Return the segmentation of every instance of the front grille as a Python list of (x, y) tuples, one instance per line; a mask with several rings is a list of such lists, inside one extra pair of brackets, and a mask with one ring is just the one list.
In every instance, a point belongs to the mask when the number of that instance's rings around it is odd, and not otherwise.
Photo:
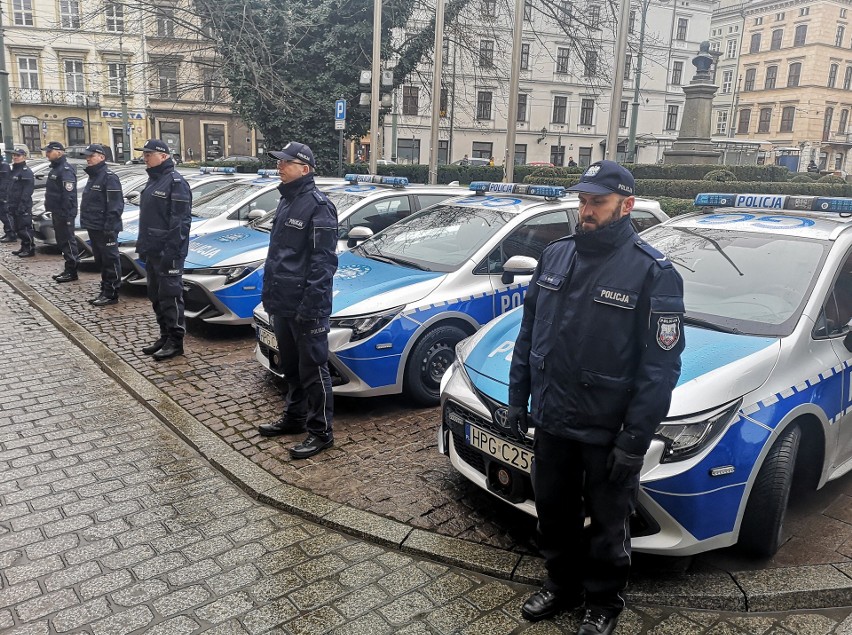
[[(193, 312), (199, 312), (211, 307), (211, 303), (205, 292), (197, 285), (184, 282), (184, 302), (186, 310)], [(212, 315), (220, 314), (219, 311), (214, 310)]]
[(484, 475), (486, 473), (484, 457), (482, 453), (468, 445), (465, 441), (464, 436), (455, 431), (452, 434), (456, 454), (466, 463), (476, 470)]
[(125, 277), (132, 274), (137, 274), (137, 270), (132, 259), (124, 253), (120, 253), (120, 258), (122, 277)]

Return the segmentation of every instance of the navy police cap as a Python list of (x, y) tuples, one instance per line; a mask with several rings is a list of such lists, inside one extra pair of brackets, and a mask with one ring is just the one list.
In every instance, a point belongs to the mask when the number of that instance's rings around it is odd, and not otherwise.
[(634, 178), (630, 171), (613, 161), (603, 160), (592, 164), (587, 168), (576, 185), (569, 187), (567, 191), (592, 194), (607, 194), (614, 193), (626, 196), (633, 196), (635, 192), (635, 183)]
[(171, 154), (171, 151), (168, 146), (164, 141), (157, 139), (148, 139), (142, 148), (135, 148), (136, 151), (149, 152), (157, 152)]
[(293, 161), (299, 161), (308, 165), (314, 169), (316, 166), (313, 152), (308, 145), (296, 142), (288, 142), (281, 151), (272, 151), (268, 152), (269, 156), (278, 160)]
[(103, 145), (99, 144), (91, 144), (83, 150), (83, 154), (87, 156), (97, 153), (101, 154), (106, 156), (106, 151)]
[(47, 145), (42, 148), (43, 151), (48, 151), (52, 150), (65, 151), (63, 144), (57, 141), (50, 141)]

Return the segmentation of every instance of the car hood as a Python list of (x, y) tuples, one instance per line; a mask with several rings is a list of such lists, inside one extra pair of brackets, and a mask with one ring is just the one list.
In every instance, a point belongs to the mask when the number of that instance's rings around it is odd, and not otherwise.
[[(139, 224), (138, 214), (134, 219), (127, 222), (123, 222), (123, 231), (118, 234), (118, 242), (121, 243), (138, 240)], [(189, 238), (191, 239), (198, 235), (200, 230), (206, 222), (211, 219), (193, 217), (191, 221)]]
[(333, 281), (333, 302), (332, 313), (333, 317), (342, 317), (372, 313), (408, 304), (420, 300), (434, 290), (446, 277), (445, 273), (424, 271), (398, 265), (361, 257), (351, 252), (345, 252), (339, 256), (338, 268)]
[[(747, 394), (765, 383), (776, 363), (780, 350), (780, 338), (732, 334), (687, 326), (685, 330), (686, 346), (681, 358), (682, 369), (669, 412), (670, 417), (682, 416), (712, 408)], [(484, 332), (477, 333), (477, 342), (468, 353), (463, 364), (474, 386), (487, 396), (501, 403), (508, 403), (508, 381), (512, 347), (517, 337), (523, 312), (516, 310), (501, 317), (487, 325)]]
[(199, 236), (190, 242), (184, 268), (212, 267), (226, 266), (251, 262), (265, 258), (269, 246), (270, 234), (247, 227), (238, 227)]

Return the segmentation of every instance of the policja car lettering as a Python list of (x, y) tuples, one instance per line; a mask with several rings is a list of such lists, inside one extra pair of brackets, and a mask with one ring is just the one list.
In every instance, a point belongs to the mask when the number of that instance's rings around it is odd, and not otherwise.
[(221, 252), (221, 248), (216, 248), (202, 244), (199, 244), (194, 241), (189, 245), (189, 251), (196, 253), (202, 256), (211, 257), (215, 256)]
[(676, 316), (661, 316), (658, 320), (657, 339), (659, 346), (664, 350), (671, 350), (678, 342), (680, 338), (680, 317)]

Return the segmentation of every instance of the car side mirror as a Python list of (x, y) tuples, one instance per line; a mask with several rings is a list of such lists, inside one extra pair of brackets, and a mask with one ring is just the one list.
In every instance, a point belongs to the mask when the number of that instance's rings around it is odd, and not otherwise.
[(254, 220), (263, 217), (268, 213), (264, 210), (257, 209), (253, 209), (249, 211), (247, 216), (248, 220)]
[(537, 265), (537, 259), (527, 256), (516, 255), (509, 258), (503, 265), (503, 273), (500, 281), (504, 284), (510, 284), (515, 281), (515, 276), (529, 275), (533, 274)]
[(356, 226), (349, 231), (347, 238), (347, 247), (351, 248), (372, 237), (374, 233), (370, 228), (362, 226)]

